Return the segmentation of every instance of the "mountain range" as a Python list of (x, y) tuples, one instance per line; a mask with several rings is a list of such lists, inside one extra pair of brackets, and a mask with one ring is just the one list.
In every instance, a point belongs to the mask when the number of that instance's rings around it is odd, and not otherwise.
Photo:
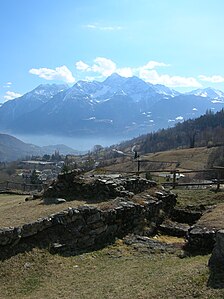
[(52, 155), (55, 151), (59, 151), (59, 153), (64, 155), (69, 154), (79, 154), (79, 152), (78, 152), (73, 149), (61, 144), (57, 145), (45, 146), (41, 147), (31, 144), (25, 143), (17, 138), (14, 137), (7, 134), (0, 134), (0, 162), (17, 160), (18, 159), (24, 159), (33, 155), (36, 156), (47, 154)]
[(131, 137), (157, 130), (163, 128), (171, 127), (178, 122), (191, 118), (195, 118), (205, 113), (207, 110), (218, 111), (223, 108), (224, 100), (224, 94), (222, 91), (209, 88), (196, 90), (186, 93), (181, 93), (162, 85), (154, 85), (146, 82), (137, 77), (124, 78), (117, 74), (113, 74), (102, 82), (94, 81), (90, 82), (84, 81), (79, 81), (71, 87), (67, 85), (41, 85), (20, 97), (4, 103), (0, 106), (0, 131), (12, 134), (47, 134), (67, 136), (106, 136), (111, 135), (116, 136)]

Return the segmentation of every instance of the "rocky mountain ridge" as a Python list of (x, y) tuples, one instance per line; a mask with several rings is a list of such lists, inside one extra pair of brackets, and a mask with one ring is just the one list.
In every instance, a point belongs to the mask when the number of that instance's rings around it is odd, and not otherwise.
[(94, 81), (90, 82), (84, 81), (79, 81), (71, 87), (64, 85), (41, 85), (32, 91), (19, 98), (9, 101), (0, 106), (0, 129), (11, 134), (46, 134), (70, 136), (106, 136), (110, 134), (127, 137), (131, 137), (160, 129), (169, 127), (185, 119), (195, 118), (203, 114), (210, 109), (215, 112), (222, 109), (224, 100), (224, 94), (220, 91), (211, 89), (200, 90), (196, 90), (189, 93), (183, 94), (162, 85), (154, 85), (146, 82), (137, 77), (124, 78), (117, 74), (113, 74), (102, 82)]

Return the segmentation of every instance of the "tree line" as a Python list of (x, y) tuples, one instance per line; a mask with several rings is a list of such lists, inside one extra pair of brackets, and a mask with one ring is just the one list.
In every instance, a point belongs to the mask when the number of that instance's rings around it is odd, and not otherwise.
[(205, 146), (210, 147), (224, 145), (224, 108), (220, 112), (214, 113), (210, 110), (207, 111), (206, 114), (196, 119), (187, 120), (181, 123), (176, 124), (174, 127), (166, 129), (162, 129), (156, 132), (149, 133), (128, 141), (122, 143), (121, 148), (129, 147), (133, 145), (133, 144), (137, 144), (141, 153), (149, 153), (174, 149), (179, 148), (191, 148)]

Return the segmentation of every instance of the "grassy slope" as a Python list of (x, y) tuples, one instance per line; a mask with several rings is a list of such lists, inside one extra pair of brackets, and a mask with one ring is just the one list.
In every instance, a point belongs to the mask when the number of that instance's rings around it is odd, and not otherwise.
[[(45, 250), (35, 249), (31, 252), (20, 254), (0, 263), (0, 298), (36, 299), (43, 298), (53, 299), (58, 298), (89, 298), (93, 299), (104, 298), (126, 298), (130, 299), (159, 298), (210, 298), (218, 299), (224, 298), (224, 290), (212, 290), (206, 286), (209, 275), (207, 265), (209, 256), (198, 256), (181, 259), (175, 255), (165, 254), (149, 254), (137, 252), (128, 248), (120, 242), (117, 244), (99, 251), (72, 257), (64, 257), (57, 255), (51, 255)], [(224, 194), (219, 194), (206, 190), (176, 190), (179, 196), (178, 201), (179, 206), (204, 204), (208, 205), (222, 202)], [(160, 160), (163, 156), (164, 160), (170, 159), (178, 160), (177, 154), (185, 150), (178, 150), (178, 153), (170, 152), (155, 154), (152, 158)], [(205, 163), (207, 149), (201, 150), (196, 151), (198, 161), (203, 164), (195, 166), (201, 168)], [(17, 198), (15, 202), (16, 210), (13, 214), (14, 219), (19, 210), (24, 216), (23, 198)], [(181, 167), (192, 170), (189, 160), (193, 152), (188, 151), (182, 160)], [(2, 215), (9, 220), (12, 216), (6, 213), (7, 208), (0, 200), (0, 211), (3, 206)], [(37, 201), (28, 203), (31, 212), (40, 208)], [(53, 206), (62, 210), (65, 206)], [(9, 198), (5, 198), (5, 203), (9, 201)], [(54, 211), (46, 210), (47, 214)]]
[[(210, 148), (202, 147), (200, 148), (184, 149), (180, 149), (169, 151), (160, 152), (148, 154), (140, 157), (140, 158), (145, 160), (160, 161), (177, 161), (180, 163), (177, 169), (194, 170), (199, 170), (207, 168), (207, 161), (209, 156), (216, 148)], [(123, 163), (115, 164), (105, 168), (114, 171), (137, 171), (137, 163), (133, 162), (130, 157), (125, 159), (128, 160)], [(159, 163), (152, 166), (157, 165), (160, 170), (161, 167), (170, 168), (175, 168), (175, 165), (166, 164), (160, 165)], [(152, 164), (146, 164), (141, 167), (141, 169), (151, 170)], [(117, 159), (119, 163), (123, 159)]]
[[(41, 217), (45, 217), (53, 213), (59, 212), (70, 207), (76, 207), (87, 203), (84, 201), (79, 201), (75, 200), (71, 202), (67, 202), (59, 205), (44, 205), (40, 199), (25, 202), (25, 198), (28, 196), (14, 195), (0, 194), (0, 227), (13, 226), (18, 226), (30, 222), (34, 221)], [(92, 204), (87, 204), (90, 205)]]
[(142, 298), (224, 298), (224, 290), (214, 290), (210, 289), (206, 286), (209, 274), (207, 266), (208, 256), (198, 256), (181, 259), (175, 255), (167, 254), (151, 254), (141, 253), (127, 247), (118, 241), (117, 244), (99, 251), (78, 256), (72, 257), (64, 257), (56, 255), (50, 255), (47, 251), (37, 250), (24, 254), (20, 254), (5, 261), (0, 264), (0, 299), (16, 298), (21, 299), (27, 298), (33, 299), (46, 298), (50, 299), (61, 298), (99, 299), (104, 298), (123, 298), (131, 299)]
[(196, 210), (200, 205), (204, 205), (206, 207), (207, 207), (222, 203), (224, 202), (224, 192), (220, 192), (216, 193), (215, 192), (210, 190), (211, 189), (203, 189), (199, 190), (195, 189), (187, 190), (189, 189), (174, 189), (176, 190), (172, 190), (172, 192), (178, 195), (177, 200), (177, 207), (182, 208), (186, 208), (184, 207), (190, 206), (194, 207)]

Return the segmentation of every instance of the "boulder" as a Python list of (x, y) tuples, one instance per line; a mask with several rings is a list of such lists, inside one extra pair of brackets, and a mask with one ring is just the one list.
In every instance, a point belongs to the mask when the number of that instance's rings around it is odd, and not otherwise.
[(208, 282), (208, 286), (212, 287), (213, 288), (224, 288), (224, 230), (220, 230), (216, 232), (216, 242), (210, 258), (208, 266), (209, 266), (210, 272), (210, 276)]
[(58, 204), (65, 203), (66, 201), (65, 199), (61, 198), (44, 198), (43, 201), (43, 203), (47, 205), (52, 204)]

